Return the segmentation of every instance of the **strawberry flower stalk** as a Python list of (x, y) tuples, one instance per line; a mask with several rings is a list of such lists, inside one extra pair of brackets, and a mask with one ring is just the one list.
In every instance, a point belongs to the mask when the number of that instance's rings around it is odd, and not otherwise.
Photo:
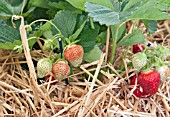
[[(60, 53), (61, 56), (59, 57), (63, 58), (63, 52), (62, 41), (60, 37), (58, 40), (59, 41)], [(68, 85), (69, 82), (67, 77), (65, 80), (66, 85)]]
[(63, 58), (63, 52), (62, 41), (60, 37), (58, 40), (59, 41), (59, 45), (61, 58)]

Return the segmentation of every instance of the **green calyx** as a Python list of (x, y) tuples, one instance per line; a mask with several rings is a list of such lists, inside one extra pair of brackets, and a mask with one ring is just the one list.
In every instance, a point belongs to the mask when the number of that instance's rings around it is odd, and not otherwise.
[(132, 63), (135, 69), (136, 68), (139, 72), (139, 70), (142, 71), (146, 72), (152, 69), (154, 70), (158, 70), (157, 71), (163, 66), (168, 65), (168, 63), (166, 63), (166, 59), (170, 54), (170, 49), (166, 47), (161, 45), (158, 45), (153, 48), (151, 50), (150, 48), (146, 48), (142, 53), (139, 53), (135, 54), (133, 60), (132, 58)]
[(162, 61), (166, 60), (166, 59), (170, 54), (170, 49), (164, 46), (160, 45), (156, 46), (150, 53), (147, 54), (149, 54), (153, 57), (154, 56), (159, 57)]
[(43, 50), (50, 50), (54, 48), (53, 40), (49, 39), (47, 41), (46, 39), (43, 47)]

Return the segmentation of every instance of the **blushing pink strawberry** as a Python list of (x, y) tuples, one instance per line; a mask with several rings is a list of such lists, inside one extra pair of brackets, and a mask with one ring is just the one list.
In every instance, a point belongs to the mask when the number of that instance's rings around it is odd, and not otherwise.
[(77, 67), (81, 64), (83, 59), (84, 51), (83, 47), (80, 45), (69, 45), (64, 52), (64, 55), (65, 59), (73, 65), (73, 67)]
[(59, 81), (65, 78), (69, 75), (70, 71), (70, 68), (67, 62), (62, 60), (58, 61), (57, 63), (53, 64), (52, 69), (52, 71), (54, 75)]

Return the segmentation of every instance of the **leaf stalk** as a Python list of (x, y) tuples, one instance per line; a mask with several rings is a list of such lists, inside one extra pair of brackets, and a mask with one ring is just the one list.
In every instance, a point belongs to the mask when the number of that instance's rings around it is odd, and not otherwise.
[(120, 25), (118, 25), (120, 24), (116, 25), (116, 30), (114, 38), (112, 44), (112, 50), (111, 54), (110, 63), (114, 64), (113, 63), (115, 54), (116, 48), (117, 39), (119, 31), (119, 29)]

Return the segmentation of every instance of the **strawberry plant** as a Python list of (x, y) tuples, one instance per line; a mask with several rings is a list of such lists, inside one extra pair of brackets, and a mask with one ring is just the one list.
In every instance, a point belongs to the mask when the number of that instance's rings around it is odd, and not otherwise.
[[(63, 1), (59, 1), (53, 2), (48, 0), (43, 2), (39, 0), (35, 1), (32, 0), (24, 4), (26, 7), (24, 11), (17, 11), (16, 6), (9, 5), (5, 0), (1, 1), (1, 6), (6, 6), (1, 12), (1, 17), (7, 17), (7, 20), (12, 17), (13, 14), (19, 14), (22, 12), (28, 22), (34, 21), (28, 25), (29, 28), (33, 27), (33, 31), (29, 31), (29, 44), (31, 49), (38, 38), (39, 39), (44, 40), (44, 50), (49, 50), (54, 49), (59, 47), (58, 43), (56, 42), (57, 38), (63, 37), (64, 42), (64, 46), (71, 43), (75, 41), (79, 44), (83, 46), (85, 53), (85, 55), (94, 49), (94, 51), (100, 51), (99, 47), (93, 48), (97, 45), (96, 40), (98, 36), (99, 30), (100, 29), (97, 23), (92, 22), (96, 21), (107, 26), (110, 25), (113, 39), (112, 50), (110, 61), (113, 64), (115, 52), (117, 47), (122, 46), (128, 46), (133, 45), (139, 43), (144, 43), (146, 40), (140, 29), (134, 29), (131, 34), (125, 36), (125, 30), (124, 25), (127, 21), (131, 20), (135, 23), (137, 19), (141, 19), (145, 24), (148, 28), (148, 30), (151, 30), (151, 24), (155, 25), (155, 20), (168, 19), (169, 17), (168, 13), (162, 12), (169, 9), (168, 4), (170, 3), (166, 1), (157, 0), (139, 1), (130, 0), (116, 1), (118, 2), (108, 0), (104, 2), (100, 1), (83, 0), (78, 2), (71, 0)], [(13, 40), (7, 37), (3, 37), (3, 41), (1, 41), (2, 48), (11, 49), (22, 49), (19, 43), (20, 37), (15, 37)], [(36, 20), (40, 14), (35, 16), (38, 11), (42, 11), (47, 8), (46, 16), (42, 16), (48, 20), (39, 19), (41, 20)], [(101, 52), (98, 52), (98, 55), (89, 59), (84, 56), (85, 61), (91, 60), (93, 61), (99, 59)], [(12, 2), (12, 4), (17, 5), (17, 9), (21, 8), (22, 2)], [(84, 11), (89, 13), (88, 14), (91, 18), (87, 20), (88, 18)], [(11, 46), (6, 46), (5, 42), (6, 43), (11, 43)], [(44, 24), (38, 25), (42, 22), (47, 22)], [(7, 32), (3, 31), (1, 32), (4, 34)], [(86, 36), (87, 33), (92, 36)], [(46, 38), (41, 39), (42, 36)], [(18, 33), (15, 35), (19, 35), (19, 31)], [(66, 26), (61, 26), (64, 24)], [(154, 31), (149, 31), (152, 33)], [(53, 10), (56, 9), (56, 12)], [(31, 19), (28, 17), (32, 17)]]
[[(110, 3), (112, 6), (111, 8), (107, 6), (104, 4), (102, 5), (89, 2), (86, 2), (85, 7), (85, 11), (90, 13), (88, 15), (93, 18), (94, 21), (98, 21), (100, 24), (104, 24), (108, 26), (110, 25), (112, 26), (111, 30), (115, 30), (113, 36), (114, 36), (113, 39), (112, 50), (110, 62), (113, 63), (113, 61), (115, 53), (117, 47), (116, 44), (122, 46), (128, 46), (139, 43), (144, 43), (145, 41), (145, 39), (143, 35), (140, 30), (134, 30), (131, 34), (126, 37), (121, 39), (122, 40), (118, 40), (119, 30), (119, 28), (127, 22), (127, 21), (132, 20), (135, 22), (136, 19), (156, 20), (167, 19), (169, 19), (169, 17), (168, 13), (164, 13), (163, 10), (165, 10), (170, 9), (167, 7), (163, 8), (163, 6), (168, 6), (169, 2), (165, 1), (157, 0), (146, 0), (148, 1), (133, 0), (127, 1), (129, 0), (121, 0), (119, 1), (106, 1), (106, 3)], [(116, 42), (119, 41), (121, 42)]]
[(33, 116), (37, 117), (44, 116), (50, 117), (65, 116), (99, 116), (103, 117), (108, 116), (164, 116), (170, 116), (169, 111), (170, 96), (169, 92), (170, 80), (170, 49), (169, 45), (170, 7), (170, 0), (0, 0), (0, 72), (0, 99), (1, 105), (0, 116)]

